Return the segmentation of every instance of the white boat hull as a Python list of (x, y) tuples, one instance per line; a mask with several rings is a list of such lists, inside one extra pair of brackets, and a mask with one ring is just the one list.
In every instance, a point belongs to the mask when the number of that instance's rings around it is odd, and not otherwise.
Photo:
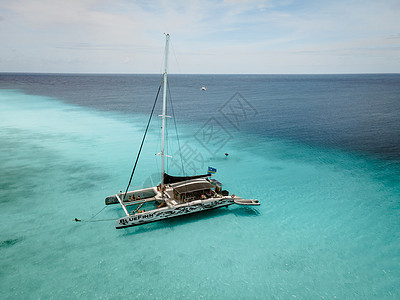
[(234, 198), (230, 197), (225, 197), (221, 198), (214, 198), (203, 200), (197, 200), (192, 202), (181, 204), (176, 205), (169, 207), (165, 207), (137, 214), (131, 215), (118, 219), (115, 224), (117, 229), (135, 226), (171, 218), (203, 211), (222, 207), (227, 206), (234, 204)]

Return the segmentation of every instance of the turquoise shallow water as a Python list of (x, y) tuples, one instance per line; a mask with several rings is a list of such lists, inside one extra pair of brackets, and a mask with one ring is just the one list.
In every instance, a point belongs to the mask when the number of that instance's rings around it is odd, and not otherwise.
[[(202, 172), (210, 165), (218, 169), (215, 177), (223, 182), (226, 189), (243, 197), (260, 199), (262, 205), (256, 209), (236, 206), (122, 230), (114, 229), (114, 220), (123, 214), (117, 206), (107, 207), (90, 222), (74, 223), (73, 218), (88, 220), (104, 207), (104, 198), (125, 188), (147, 117), (139, 114), (129, 116), (115, 112), (104, 112), (65, 103), (54, 98), (30, 95), (9, 89), (0, 91), (0, 166), (2, 170), (0, 196), (0, 289), (5, 299), (73, 299), (77, 298), (112, 299), (121, 297), (147, 299), (203, 298), (208, 299), (394, 299), (400, 298), (400, 167), (398, 161), (380, 159), (324, 147), (313, 146), (277, 138), (262, 138), (242, 132), (237, 133), (223, 147), (222, 155), (212, 155), (204, 149), (192, 159), (192, 168)], [(152, 128), (134, 182), (136, 188), (157, 179), (159, 136), (157, 130)], [(199, 124), (181, 126), (181, 143), (202, 150), (202, 146), (195, 137)], [(173, 174), (176, 167), (171, 163), (170, 169)], [(229, 157), (224, 157), (223, 152), (229, 152)]]

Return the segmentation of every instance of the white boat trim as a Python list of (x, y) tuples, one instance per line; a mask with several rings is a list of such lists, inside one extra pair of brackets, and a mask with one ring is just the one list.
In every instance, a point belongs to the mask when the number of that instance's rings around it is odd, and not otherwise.
[(117, 199), (122, 207), (126, 215), (128, 216), (129, 214), (126, 208), (126, 207), (120, 198), (118, 194), (116, 195), (115, 195)]
[(160, 208), (145, 212), (127, 216), (117, 220), (115, 225), (117, 229), (141, 225), (166, 219), (180, 216), (193, 213), (217, 208), (224, 207), (234, 204), (234, 199), (231, 197), (222, 197), (220, 198), (212, 198), (205, 200), (198, 200), (187, 203), (175, 205), (171, 207), (166, 207)]

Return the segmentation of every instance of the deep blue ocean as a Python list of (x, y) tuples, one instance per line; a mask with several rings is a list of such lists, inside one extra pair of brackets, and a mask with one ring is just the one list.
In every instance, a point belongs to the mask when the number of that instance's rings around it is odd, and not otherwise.
[[(400, 74), (336, 75), (169, 75), (168, 121), (167, 170), (171, 175), (192, 175), (206, 172), (208, 166), (216, 168), (215, 178), (224, 183), (224, 188), (244, 198), (259, 199), (260, 207), (234, 206), (121, 230), (115, 230), (115, 220), (124, 214), (118, 205), (104, 207), (104, 198), (125, 189), (161, 79), (161, 75), (108, 75), (14, 74), (0, 73), (0, 290), (3, 299), (215, 299), (400, 299)], [(160, 179), (160, 133), (161, 93), (131, 189), (158, 184)]]

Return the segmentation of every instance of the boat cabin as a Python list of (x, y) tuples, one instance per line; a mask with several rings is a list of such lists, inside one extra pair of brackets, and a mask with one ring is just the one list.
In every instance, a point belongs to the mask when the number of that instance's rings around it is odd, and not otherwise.
[(173, 191), (173, 198), (180, 202), (189, 202), (194, 200), (198, 200), (205, 199), (213, 197), (215, 193), (213, 189), (214, 186), (208, 181), (204, 179), (196, 179), (175, 183), (170, 185)]

